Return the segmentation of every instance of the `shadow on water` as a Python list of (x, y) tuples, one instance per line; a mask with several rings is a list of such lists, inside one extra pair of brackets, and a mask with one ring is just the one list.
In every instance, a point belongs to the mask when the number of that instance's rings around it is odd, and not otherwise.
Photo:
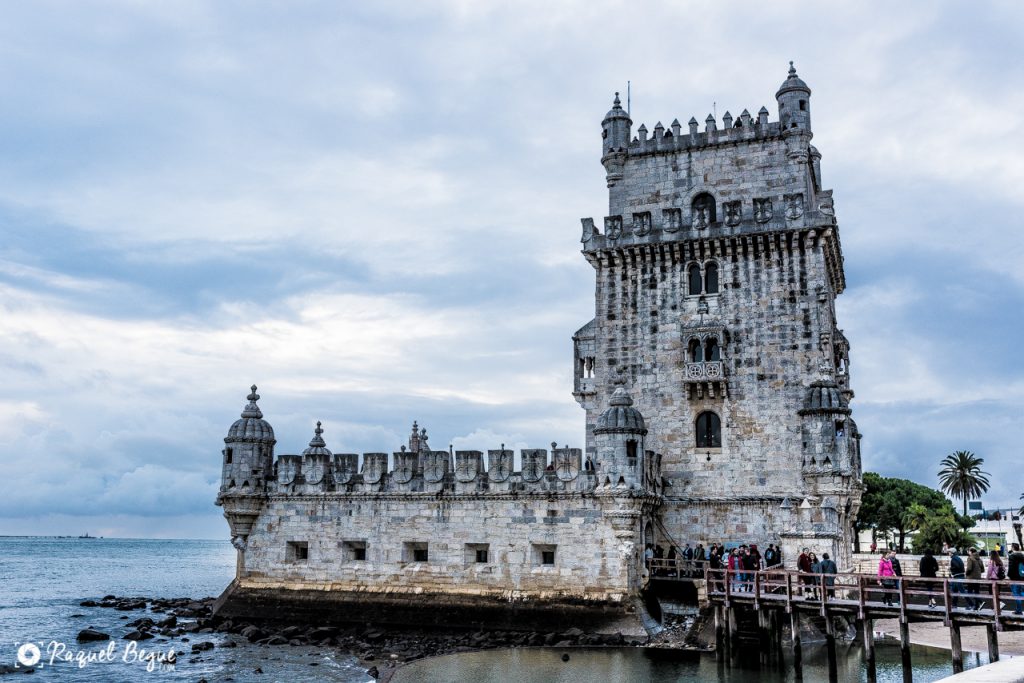
[[(789, 657), (764, 663), (756, 648), (750, 648), (742, 656), (725, 659), (716, 658), (715, 653), (645, 648), (523, 648), (461, 653), (417, 661), (399, 670), (390, 683), (451, 683), (469, 681), (476, 683), (595, 683), (599, 682), (624, 683), (651, 682), (788, 683), (797, 681)], [(952, 674), (949, 651), (913, 645), (914, 683), (928, 683)], [(839, 644), (834, 679), (840, 683), (856, 683), (866, 680), (860, 647)], [(903, 681), (898, 642), (877, 641), (876, 654), (879, 683)], [(803, 682), (830, 681), (827, 652), (823, 646), (804, 646), (803, 659)], [(981, 655), (965, 655), (965, 667), (972, 668), (988, 662)]]

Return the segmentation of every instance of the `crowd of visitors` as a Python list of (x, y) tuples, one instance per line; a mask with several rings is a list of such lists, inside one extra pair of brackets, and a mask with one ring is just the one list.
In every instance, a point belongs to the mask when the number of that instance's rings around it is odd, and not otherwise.
[[(770, 543), (762, 554), (757, 544), (744, 544), (728, 549), (722, 543), (712, 543), (707, 549), (702, 543), (693, 547), (688, 543), (682, 548), (649, 544), (644, 551), (645, 563), (652, 576), (703, 578), (706, 569), (720, 572), (713, 575), (714, 588), (722, 592), (727, 574), (731, 592), (749, 592), (753, 590), (755, 573), (785, 566), (781, 548)], [(1024, 555), (1019, 544), (1013, 543), (1005, 561), (999, 550), (990, 551), (987, 565), (976, 547), (967, 550), (966, 559), (954, 548), (944, 545), (942, 553), (949, 556), (949, 577), (964, 580), (951, 582), (954, 607), (959, 607), (962, 600), (969, 610), (980, 610), (987, 602), (980, 597), (982, 584), (973, 582), (985, 579), (996, 581), (1009, 580), (1016, 615), (1024, 615)], [(800, 578), (800, 592), (809, 599), (821, 599), (820, 591), (825, 590), (829, 599), (835, 596), (835, 575), (840, 571), (835, 561), (825, 552), (820, 557), (808, 548), (803, 548), (795, 563), (798, 571), (808, 576)], [(883, 550), (879, 558), (877, 575), (883, 602), (888, 606), (900, 603), (900, 579), (905, 575), (895, 550)], [(919, 576), (926, 579), (939, 579), (940, 563), (932, 551), (926, 550), (919, 562)], [(941, 592), (940, 583), (918, 582), (917, 590)], [(929, 607), (937, 607), (935, 597), (929, 596)]]

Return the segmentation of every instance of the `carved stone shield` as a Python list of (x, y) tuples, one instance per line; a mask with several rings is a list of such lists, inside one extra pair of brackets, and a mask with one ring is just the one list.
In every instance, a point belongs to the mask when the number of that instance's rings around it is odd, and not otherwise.
[(282, 484), (292, 484), (296, 479), (298, 475), (300, 467), (299, 462), (299, 456), (282, 456), (278, 459), (277, 478), (278, 482)]
[(326, 471), (325, 463), (323, 458), (315, 456), (306, 460), (303, 469), (307, 483), (316, 485), (323, 482)]
[(534, 449), (530, 450), (524, 450), (522, 456), (523, 460), (522, 465), (522, 477), (524, 481), (531, 482), (537, 482), (542, 478), (547, 464), (547, 454), (545, 450), (541, 449)]
[(358, 455), (354, 454), (335, 454), (334, 467), (333, 473), (335, 482), (341, 484), (348, 484), (357, 470), (358, 459)]
[(395, 465), (392, 475), (392, 479), (399, 484), (407, 484), (413, 479), (416, 469), (418, 454), (409, 452), (394, 453)]
[(756, 198), (753, 200), (754, 204), (754, 212), (755, 220), (759, 223), (764, 223), (769, 221), (773, 216), (773, 212), (772, 203), (770, 198)]
[(557, 477), (562, 481), (569, 481), (573, 480), (578, 476), (581, 466), (581, 453), (579, 449), (559, 449), (554, 452), (554, 466)]
[(449, 454), (447, 451), (432, 451), (424, 457), (424, 468), (423, 472), (425, 481), (432, 483), (438, 483), (442, 481), (448, 470)]
[(725, 223), (730, 226), (737, 226), (741, 221), (741, 214), (742, 210), (740, 201), (732, 201), (723, 203), (723, 208), (725, 215)]
[(363, 474), (364, 482), (372, 484), (378, 483), (387, 471), (387, 461), (388, 455), (385, 453), (368, 453), (364, 455)]
[(681, 209), (675, 208), (663, 209), (663, 229), (665, 232), (672, 233), (676, 232), (681, 229), (682, 223)]
[(479, 475), (481, 463), (481, 453), (476, 451), (461, 451), (456, 453), (456, 467), (455, 476), (458, 482), (467, 483), (474, 481)]
[(804, 209), (803, 193), (797, 193), (795, 194), (788, 194), (784, 196), (786, 217), (789, 221), (798, 219), (803, 215)]
[(488, 477), (490, 481), (499, 483), (507, 480), (513, 471), (513, 452), (510, 450), (490, 450), (488, 453)]

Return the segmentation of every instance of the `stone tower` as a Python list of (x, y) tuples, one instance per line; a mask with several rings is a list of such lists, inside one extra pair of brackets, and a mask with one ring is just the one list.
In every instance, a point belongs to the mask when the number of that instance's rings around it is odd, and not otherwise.
[[(602, 224), (583, 218), (583, 254), (596, 271), (595, 318), (574, 335), (575, 398), (586, 411), (588, 456), (600, 459), (611, 437), (636, 440), (660, 455), (665, 497), (660, 514), (666, 542), (779, 543), (789, 564), (804, 546), (834, 554), (842, 567), (849, 566), (850, 541), (861, 494), (859, 434), (850, 416), (849, 345), (837, 324), (834, 301), (845, 287), (842, 254), (831, 191), (822, 187), (819, 152), (811, 144), (810, 89), (792, 68), (776, 95), (779, 120), (771, 123), (765, 106), (753, 117), (746, 109), (736, 118), (726, 111), (720, 123), (709, 114), (703, 132), (692, 117), (685, 132), (679, 122), (631, 131), (633, 123), (617, 96), (603, 123), (602, 160), (609, 190), (609, 211)], [(634, 435), (612, 435), (599, 421), (604, 407), (623, 402), (620, 395), (630, 395), (646, 419)]]

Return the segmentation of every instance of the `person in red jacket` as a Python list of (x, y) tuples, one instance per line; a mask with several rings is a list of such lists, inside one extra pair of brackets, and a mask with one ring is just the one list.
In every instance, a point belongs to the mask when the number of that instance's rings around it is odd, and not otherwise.
[[(797, 564), (799, 572), (810, 574), (812, 570), (812, 562), (808, 548), (804, 548), (798, 558)], [(803, 585), (803, 592), (806, 597), (809, 592), (813, 583), (813, 577), (801, 577), (801, 582)]]

